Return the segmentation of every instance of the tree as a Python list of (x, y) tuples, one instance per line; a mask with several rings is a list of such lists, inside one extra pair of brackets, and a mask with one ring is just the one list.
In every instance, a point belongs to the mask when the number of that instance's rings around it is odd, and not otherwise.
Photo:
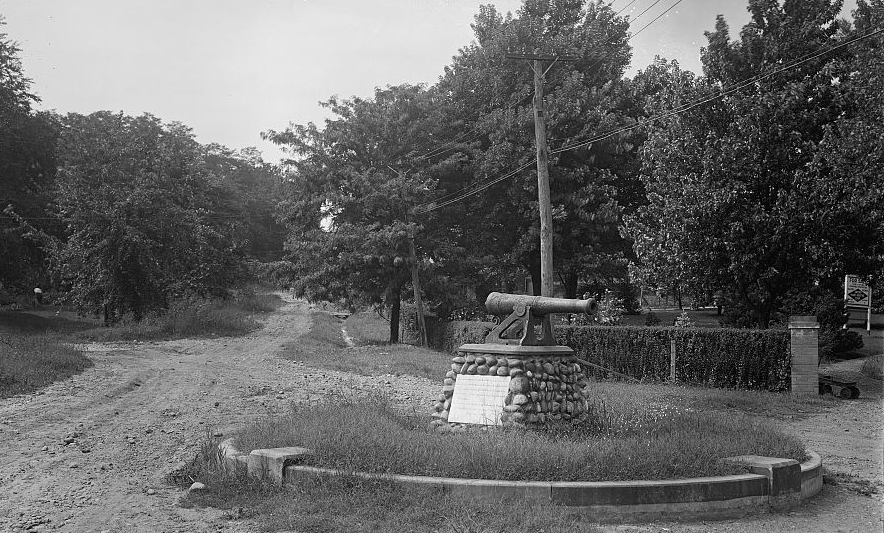
[(331, 99), (323, 104), (335, 115), (320, 128), (314, 124), (292, 125), (282, 132), (270, 131), (265, 136), (289, 150), (288, 194), (281, 206), (282, 220), (290, 230), (285, 249), (297, 275), (292, 287), (312, 301), (324, 299), (354, 304), (387, 305), (390, 309), (390, 343), (398, 342), (398, 323), (402, 295), (410, 280), (409, 233), (415, 234), (422, 269), (450, 263), (446, 233), (436, 226), (431, 234), (426, 216), (419, 225), (414, 220), (413, 207), (428, 201), (435, 186), (435, 174), (458, 164), (455, 159), (429, 164), (414, 155), (415, 147), (431, 143), (432, 133), (440, 126), (439, 109), (434, 93), (420, 86), (403, 85), (376, 90), (373, 98)]
[[(51, 194), (51, 185), (55, 170), (54, 145), (58, 129), (51, 114), (34, 112), (31, 106), (40, 100), (30, 90), (31, 80), (24, 75), (18, 48), (5, 33), (0, 33), (0, 237), (0, 288), (5, 285), (29, 292), (34, 285), (43, 285), (47, 280), (43, 251), (37, 242), (30, 238), (29, 222), (41, 221), (44, 228), (50, 231), (59, 230), (45, 224), (46, 210)], [(6, 24), (0, 16), (0, 27)]]
[[(649, 190), (649, 206), (644, 209), (641, 230), (649, 244), (671, 242), (678, 255), (672, 262), (686, 278), (708, 288), (725, 288), (732, 298), (751, 310), (756, 326), (767, 327), (790, 294), (821, 283), (830, 284), (850, 264), (866, 273), (880, 263), (882, 241), (868, 227), (881, 227), (881, 187), (870, 174), (845, 174), (860, 162), (855, 144), (870, 140), (850, 130), (848, 123), (865, 112), (850, 95), (850, 84), (838, 81), (860, 77), (852, 69), (869, 67), (852, 63), (853, 48), (845, 47), (800, 63), (796, 61), (850, 38), (836, 17), (841, 3), (822, 0), (783, 3), (755, 0), (749, 2), (752, 21), (743, 28), (739, 42), (731, 42), (727, 24), (720, 16), (702, 55), (705, 77), (700, 83), (708, 91), (725, 91), (713, 104), (694, 108), (653, 130), (643, 150), (644, 181)], [(670, 214), (675, 206), (681, 211), (680, 220), (655, 225), (649, 221), (658, 216)], [(754, 76), (766, 74), (795, 62), (789, 69), (754, 80)], [(743, 89), (732, 93), (726, 90), (739, 83)], [(868, 44), (879, 54), (881, 44)]]
[(637, 181), (636, 150), (641, 136), (621, 135), (575, 149), (557, 150), (631, 122), (630, 114), (636, 110), (621, 79), (629, 60), (628, 23), (602, 2), (526, 0), (516, 15), (504, 17), (491, 6), (482, 7), (473, 25), (477, 41), (461, 50), (440, 81), (439, 90), (450, 97), (451, 123), (463, 123), (472, 143), (465, 150), (472, 164), (472, 173), (439, 184), (445, 194), (482, 183), (487, 179), (506, 174), (524, 164), (527, 169), (449, 209), (463, 229), (463, 247), (502, 265), (489, 271), (494, 274), (513, 275), (515, 271), (529, 272), (539, 290), (539, 224), (537, 214), (537, 180), (533, 170), (534, 123), (530, 97), (534, 91), (531, 70), (522, 62), (505, 59), (508, 52), (574, 56), (577, 61), (556, 63), (546, 72), (546, 121), (551, 145), (550, 182), (553, 217), (555, 269), (568, 297), (576, 297), (579, 284), (625, 276), (626, 256), (630, 246), (617, 232), (621, 214), (642, 197), (641, 184)]
[(242, 243), (242, 249), (245, 254), (257, 260), (266, 261), (278, 260), (282, 256), (285, 229), (276, 219), (276, 205), (281, 199), (282, 182), (279, 169), (263, 161), (260, 153), (254, 147), (235, 151), (217, 144), (211, 144), (205, 147), (205, 164), (208, 180), (216, 186), (212, 189), (218, 194), (213, 200), (216, 211), (213, 215), (240, 221), (236, 226), (237, 233), (231, 237)]
[(176, 123), (165, 125), (149, 114), (133, 117), (107, 112), (97, 112), (89, 115), (68, 114), (63, 121), (64, 127), (59, 144), (59, 166), (56, 196), (57, 215), (68, 229), (67, 239), (57, 242), (53, 255), (54, 270), (73, 303), (82, 308), (103, 310), (106, 324), (115, 321), (123, 314), (130, 313), (138, 320), (146, 311), (166, 306), (170, 298), (193, 294), (205, 296), (223, 294), (236, 278), (239, 266), (239, 244), (227, 236), (235, 233), (236, 220), (213, 216), (220, 210), (213, 199), (219, 197), (216, 184), (207, 179), (202, 150), (188, 128)]

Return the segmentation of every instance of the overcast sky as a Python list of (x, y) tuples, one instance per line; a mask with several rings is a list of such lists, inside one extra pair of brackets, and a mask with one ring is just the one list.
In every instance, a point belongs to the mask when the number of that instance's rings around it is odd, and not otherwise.
[[(456, 52), (474, 39), (470, 25), (479, 5), (492, 3), (502, 12), (518, 10), (521, 0), (79, 0), (0, 0), (0, 12), (8, 24), (1, 29), (22, 47), (21, 58), (44, 109), (87, 113), (103, 109), (135, 115), (148, 111), (167, 122), (178, 121), (192, 127), (200, 143), (217, 142), (233, 149), (256, 145), (269, 161), (276, 162), (281, 154), (273, 145), (260, 140), (260, 131), (283, 128), (289, 123), (321, 122), (327, 115), (316, 103), (331, 96), (370, 96), (374, 88), (403, 83), (435, 83)], [(655, 55), (678, 60), (682, 67), (699, 73), (699, 50), (705, 42), (703, 31), (713, 29), (716, 14), (724, 14), (735, 36), (749, 19), (745, 0), (685, 0), (632, 40), (633, 60), (630, 75), (649, 64)], [(636, 15), (654, 5), (633, 23), (636, 32), (677, 0), (636, 0), (622, 13)], [(614, 0), (614, 10), (625, 8), (631, 0)], [(843, 15), (848, 16), (856, 0), (847, 0)]]

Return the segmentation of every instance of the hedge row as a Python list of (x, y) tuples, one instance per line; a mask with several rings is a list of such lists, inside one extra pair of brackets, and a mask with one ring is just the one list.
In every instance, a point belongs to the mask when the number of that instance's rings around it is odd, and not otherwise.
[[(746, 329), (607, 326), (556, 326), (555, 331), (558, 344), (570, 346), (577, 352), (577, 356), (607, 369), (642, 380), (661, 382), (670, 378), (670, 342), (675, 339), (677, 381), (722, 388), (759, 389), (777, 391), (788, 390), (791, 378), (790, 369), (789, 333), (783, 330), (752, 330)], [(434, 348), (453, 353), (459, 345), (469, 343), (482, 343), (494, 324), (483, 322), (450, 322), (428, 320), (429, 343)]]

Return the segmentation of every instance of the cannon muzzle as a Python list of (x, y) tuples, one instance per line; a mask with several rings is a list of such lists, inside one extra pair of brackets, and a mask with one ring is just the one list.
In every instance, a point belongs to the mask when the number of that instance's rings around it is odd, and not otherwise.
[(541, 316), (554, 313), (591, 314), (596, 312), (598, 305), (595, 299), (583, 300), (512, 294), (493, 292), (487, 296), (485, 306), (488, 313), (498, 315), (512, 313), (517, 306), (530, 306), (532, 313), (537, 316)]

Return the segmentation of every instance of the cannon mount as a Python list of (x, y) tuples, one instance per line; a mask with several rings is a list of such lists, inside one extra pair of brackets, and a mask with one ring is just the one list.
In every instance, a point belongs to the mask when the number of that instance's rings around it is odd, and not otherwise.
[(509, 294), (493, 292), (486, 299), (486, 309), (489, 313), (499, 315), (510, 312), (485, 338), (485, 343), (524, 346), (556, 346), (549, 315), (555, 313), (580, 313), (589, 315), (596, 311), (598, 305), (594, 299), (580, 300)]

